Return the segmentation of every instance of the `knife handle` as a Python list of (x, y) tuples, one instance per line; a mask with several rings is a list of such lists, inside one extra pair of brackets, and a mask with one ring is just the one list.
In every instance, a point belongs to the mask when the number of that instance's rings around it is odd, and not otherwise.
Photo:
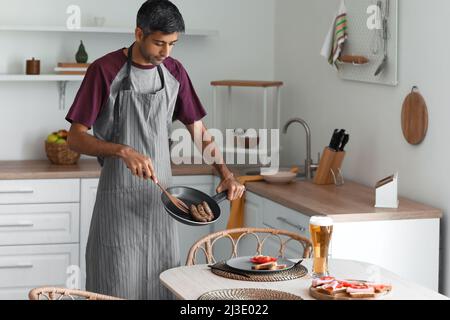
[(345, 135), (340, 147), (339, 151), (342, 151), (340, 152), (344, 151), (345, 148), (349, 141), (350, 137), (350, 136), (351, 135), (347, 134)]

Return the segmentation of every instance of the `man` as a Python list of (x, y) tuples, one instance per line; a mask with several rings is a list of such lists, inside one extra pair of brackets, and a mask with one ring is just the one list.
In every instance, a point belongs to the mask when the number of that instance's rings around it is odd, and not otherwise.
[[(87, 290), (130, 299), (168, 299), (171, 295), (160, 285), (159, 275), (162, 271), (178, 266), (180, 262), (177, 231), (174, 220), (166, 213), (160, 200), (161, 193), (154, 182), (160, 182), (164, 187), (171, 184), (171, 165), (168, 141), (170, 124), (175, 120), (180, 120), (194, 138), (194, 132), (206, 133), (206, 129), (201, 120), (206, 114), (197, 96), (187, 73), (180, 62), (170, 57), (171, 50), (185, 28), (183, 19), (177, 7), (168, 0), (151, 0), (144, 3), (138, 13), (134, 44), (130, 47), (113, 52), (95, 61), (89, 69), (66, 119), (72, 123), (68, 139), (70, 148), (80, 153), (98, 157), (102, 169), (86, 252)], [(245, 189), (236, 180), (224, 164), (214, 164), (222, 179), (217, 192), (228, 190), (228, 199), (233, 200), (241, 197)], [(211, 145), (212, 141), (199, 144), (202, 150)], [(220, 153), (216, 146), (212, 145), (216, 157)], [(92, 126), (94, 131), (94, 137), (87, 132)]]

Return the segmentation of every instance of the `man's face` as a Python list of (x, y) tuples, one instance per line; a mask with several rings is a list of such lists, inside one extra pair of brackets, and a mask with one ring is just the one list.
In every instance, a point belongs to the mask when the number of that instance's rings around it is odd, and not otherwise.
[(144, 59), (149, 63), (154, 65), (158, 65), (162, 63), (166, 58), (170, 56), (171, 51), (173, 47), (178, 40), (178, 33), (165, 34), (158, 31), (146, 36), (143, 34), (142, 30), (138, 29), (136, 36), (136, 43), (138, 46), (141, 54)]

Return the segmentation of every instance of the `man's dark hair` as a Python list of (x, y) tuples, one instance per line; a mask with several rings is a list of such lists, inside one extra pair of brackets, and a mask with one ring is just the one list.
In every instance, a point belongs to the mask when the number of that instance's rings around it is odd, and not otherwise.
[(171, 2), (167, 0), (148, 0), (140, 8), (137, 15), (137, 27), (143, 30), (144, 34), (148, 35), (154, 32), (162, 32), (168, 34), (177, 32), (181, 33), (185, 32), (185, 26), (183, 18), (177, 7)]

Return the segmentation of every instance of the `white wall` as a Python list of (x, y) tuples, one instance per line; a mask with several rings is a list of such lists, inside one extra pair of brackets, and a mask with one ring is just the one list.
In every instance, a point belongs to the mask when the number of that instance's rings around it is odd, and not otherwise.
[[(274, 0), (179, 0), (175, 2), (184, 16), (188, 29), (216, 29), (221, 34), (217, 37), (186, 37), (174, 48), (173, 57), (180, 59), (187, 69), (202, 101), (207, 109), (211, 108), (212, 90), (209, 84), (211, 80), (228, 79), (256, 79), (269, 80), (273, 79), (274, 41)], [(80, 83), (69, 83), (67, 91), (66, 110), (58, 110), (58, 92), (56, 83), (21, 82), (16, 83), (0, 82), (0, 156), (0, 160), (45, 159), (43, 141), (48, 133), (56, 129), (69, 127), (64, 118)], [(80, 39), (84, 42), (91, 61), (109, 52), (130, 44), (134, 40), (128, 35), (50, 33), (38, 32), (33, 33), (0, 31), (0, 73), (24, 73), (25, 60), (34, 57), (41, 59), (41, 73), (50, 73), (56, 63), (62, 61), (73, 61)], [(99, 1), (77, 0), (22, 0), (12, 1), (0, 0), (0, 25), (65, 25), (67, 5), (78, 4), (82, 10), (82, 26), (92, 25), (93, 16), (106, 16), (106, 26), (125, 26), (134, 27), (136, 13), (143, 0), (135, 1), (103, 0)], [(238, 98), (245, 106), (244, 115), (255, 112), (259, 102), (256, 97), (238, 94)], [(245, 116), (240, 119), (249, 119)], [(207, 123), (211, 122), (208, 116)]]
[[(399, 86), (390, 87), (339, 80), (334, 70), (318, 55), (339, 0), (284, 0), (276, 2), (275, 35), (275, 77), (286, 82), (283, 96), (282, 121), (295, 116), (304, 118), (311, 124), (314, 156), (328, 145), (333, 128), (344, 128), (350, 131), (351, 137), (344, 168), (345, 177), (367, 185), (374, 185), (375, 181), (398, 170), (400, 174), (400, 194), (405, 196), (442, 209), (446, 212), (441, 229), (442, 262), (441, 267), (441, 290), (445, 295), (450, 293), (448, 241), (447, 237), (449, 225), (447, 214), (450, 207), (449, 199), (450, 185), (448, 165), (450, 153), (448, 146), (450, 110), (450, 97), (447, 90), (450, 85), (450, 60), (444, 58), (450, 55), (450, 43), (447, 39), (449, 0), (417, 0), (399, 1)], [(429, 112), (429, 130), (425, 141), (419, 146), (410, 146), (403, 138), (400, 122), (402, 101), (413, 85), (417, 85), (427, 101)], [(287, 137), (283, 137), (284, 161), (289, 163), (302, 161), (305, 157), (304, 130), (299, 127), (289, 132)], [(420, 260), (420, 251), (416, 256)]]

